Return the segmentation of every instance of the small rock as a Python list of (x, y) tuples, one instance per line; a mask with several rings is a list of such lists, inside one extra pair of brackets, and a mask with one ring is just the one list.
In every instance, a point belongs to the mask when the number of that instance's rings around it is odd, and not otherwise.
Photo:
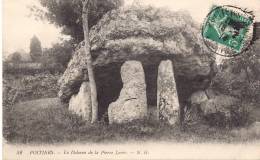
[(229, 117), (230, 115), (230, 111), (232, 108), (233, 106), (234, 108), (239, 101), (238, 99), (231, 96), (225, 95), (217, 95), (219, 96), (215, 96), (215, 98), (211, 99), (208, 100), (202, 103), (201, 103), (200, 107), (203, 112), (204, 115), (206, 115), (219, 112), (224, 114)]
[(121, 70), (121, 76), (123, 84), (123, 87), (117, 100), (109, 105), (108, 111), (109, 121), (110, 124), (115, 123), (124, 123), (139, 119), (144, 119), (147, 115), (147, 105), (146, 88), (144, 71), (141, 63), (137, 61), (127, 61), (122, 65)]
[(91, 102), (90, 91), (89, 82), (83, 82), (81, 86), (78, 94), (72, 96), (69, 102), (69, 110), (77, 114), (78, 115), (83, 117), (83, 119), (89, 122), (91, 121)]
[(158, 70), (157, 89), (157, 107), (159, 111), (159, 120), (165, 120), (171, 124), (175, 124), (178, 120), (179, 110), (180, 107), (178, 97), (175, 80), (172, 62), (169, 60), (165, 61), (162, 61), (159, 66)]
[(208, 99), (212, 99), (217, 95), (213, 89), (206, 89), (205, 92), (207, 96)]
[(254, 132), (258, 135), (260, 135), (260, 122), (255, 122), (251, 125), (249, 130), (255, 131)]
[(198, 91), (194, 93), (191, 95), (191, 104), (200, 104), (205, 101), (209, 99), (208, 98), (205, 92), (203, 91)]

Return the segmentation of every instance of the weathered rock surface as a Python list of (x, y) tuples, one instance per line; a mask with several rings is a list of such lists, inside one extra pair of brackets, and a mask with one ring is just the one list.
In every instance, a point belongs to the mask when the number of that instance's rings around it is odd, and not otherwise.
[(84, 74), (88, 74), (83, 71), (86, 70), (87, 70), (86, 61), (86, 57), (84, 53), (84, 49), (82, 48), (81, 48), (75, 52), (73, 56), (68, 65), (68, 67), (65, 71), (62, 77), (59, 79), (58, 84), (60, 85), (60, 89), (58, 95), (62, 101), (66, 102), (69, 101), (70, 97), (74, 94), (78, 93), (80, 87), (82, 82), (83, 82)]
[[(257, 114), (258, 116), (260, 93), (259, 95), (260, 85), (259, 75), (260, 71), (259, 69), (260, 63), (259, 58), (260, 45), (260, 41), (256, 40), (252, 46), (250, 47), (248, 51), (240, 56), (231, 58), (226, 58), (222, 59), (221, 63), (218, 63), (216, 75), (212, 78), (211, 85), (204, 91), (195, 93), (190, 97), (191, 104), (188, 112), (194, 115), (199, 115), (199, 113), (191, 110), (196, 110), (197, 107), (201, 115), (209, 122), (214, 125), (218, 123), (222, 125), (226, 125), (239, 126), (247, 124), (250, 121), (254, 119), (257, 120)], [(189, 115), (185, 116), (189, 118)]]
[[(214, 61), (211, 57), (200, 38), (200, 29), (193, 21), (191, 17), (187, 13), (166, 11), (165, 9), (158, 9), (150, 7), (130, 8), (115, 10), (109, 13), (102, 18), (97, 25), (92, 27), (90, 31), (91, 51), (93, 59), (93, 66), (97, 85), (99, 105), (99, 118), (106, 114), (109, 104), (118, 98), (122, 85), (120, 74), (120, 68), (125, 61), (136, 60), (142, 63), (145, 74), (147, 101), (148, 106), (157, 106), (157, 83), (158, 67), (161, 61), (168, 59), (173, 62), (175, 70), (175, 78), (177, 86), (180, 105), (186, 105), (187, 101), (192, 93), (201, 90), (205, 90), (210, 84), (211, 78), (214, 74)], [(83, 47), (85, 43), (81, 43), (74, 52), (73, 57), (63, 75), (59, 81), (60, 90), (58, 95), (63, 102), (68, 102), (73, 94), (77, 94), (81, 84), (84, 80), (84, 71), (86, 71), (86, 58)]]
[[(202, 41), (199, 37), (200, 31), (198, 26), (193, 21), (190, 15), (186, 13), (166, 11), (165, 9), (157, 9), (149, 7), (132, 7), (125, 9), (115, 10), (105, 15), (96, 26), (92, 27), (90, 32), (91, 52), (93, 59), (93, 65), (96, 71), (101, 67), (106, 67), (113, 63), (122, 63), (128, 60), (137, 60), (142, 62), (144, 68), (158, 66), (161, 60), (170, 59), (174, 61), (176, 72), (176, 80), (180, 82), (178, 86), (185, 89), (180, 90), (181, 97), (188, 98), (194, 90), (204, 89), (208, 86), (213, 69), (212, 68), (213, 61), (205, 49)], [(60, 89), (59, 96), (62, 101), (68, 101), (73, 94), (77, 93), (80, 86), (83, 80), (83, 71), (86, 70), (86, 60), (82, 42), (75, 52), (72, 59), (68, 65), (68, 67), (59, 81)], [(157, 88), (156, 83), (150, 88)], [(156, 102), (156, 90), (154, 96)], [(101, 72), (95, 74), (106, 74)], [(155, 77), (154, 79), (155, 83), (157, 80)], [(149, 74), (155, 74), (153, 73), (146, 73)]]
[(83, 119), (89, 122), (91, 121), (91, 102), (90, 91), (89, 82), (83, 82), (81, 86), (78, 94), (77, 95), (73, 95), (70, 100), (69, 105), (69, 110), (75, 113), (80, 116), (82, 116)]
[(167, 121), (171, 124), (175, 124), (178, 120), (179, 116), (180, 105), (179, 103), (177, 91), (172, 62), (169, 60), (165, 61), (162, 61), (159, 66), (158, 71), (157, 91), (157, 107), (159, 111), (159, 120)]
[[(223, 118), (219, 118), (220, 121), (224, 121), (226, 119), (230, 122), (230, 124), (235, 126), (244, 125), (252, 119), (253, 113), (256, 113), (259, 107), (260, 93), (259, 95), (260, 87), (260, 80), (259, 78), (260, 72), (259, 68), (260, 64), (259, 58), (260, 59), (259, 53), (260, 49), (260, 41), (258, 40), (250, 47), (248, 51), (240, 56), (233, 58), (228, 59), (228, 58), (223, 59), (222, 63), (219, 64), (218, 68), (217, 73), (212, 80), (211, 84), (208, 90), (210, 90), (217, 94), (204, 103), (200, 106), (205, 115), (211, 115), (217, 112), (222, 114)], [(212, 120), (212, 116), (208, 116), (207, 120), (208, 119)], [(207, 95), (212, 95), (209, 91)]]
[(192, 106), (194, 104), (201, 104), (203, 102), (208, 100), (208, 98), (205, 92), (203, 91), (198, 91), (196, 92), (191, 95), (191, 102)]
[[(217, 121), (222, 121), (223, 123), (227, 123), (223, 121), (230, 120), (231, 120), (232, 112), (238, 110), (239, 99), (236, 98), (228, 95), (221, 94), (217, 94), (213, 91), (209, 89), (209, 90), (204, 91), (200, 91), (193, 93), (190, 99), (191, 105), (185, 116), (185, 120), (189, 123), (193, 123), (202, 119), (205, 118), (209, 121), (213, 123), (214, 123), (215, 119), (218, 118)], [(218, 116), (221, 115), (221, 117)]]
[(255, 122), (252, 124), (251, 125), (249, 128), (249, 130), (251, 130), (255, 132), (257, 134), (255, 135), (260, 135), (260, 122), (258, 121), (256, 122)]
[(129, 122), (134, 120), (141, 119), (145, 118), (147, 115), (147, 108), (146, 87), (144, 73), (144, 71), (141, 63), (137, 61), (126, 61), (122, 66), (121, 71), (121, 75), (123, 83), (123, 87), (117, 100), (109, 105), (108, 112), (109, 119), (109, 123), (122, 123)]
[(230, 118), (230, 112), (232, 109), (232, 108), (236, 107), (236, 106), (239, 101), (239, 100), (233, 97), (225, 95), (219, 95), (211, 99), (210, 99), (204, 102), (200, 105), (200, 107), (204, 115), (207, 115), (216, 113), (221, 112), (219, 113), (224, 113), (226, 117)]
[(206, 92), (206, 91), (199, 90), (199, 91), (193, 93), (190, 98), (190, 106), (188, 109), (186, 105), (185, 111), (186, 110), (184, 117), (185, 115), (185, 122), (189, 124), (201, 122), (199, 121), (202, 120), (203, 116), (203, 112), (201, 112), (201, 110), (200, 105), (204, 102), (208, 101), (209, 98)]

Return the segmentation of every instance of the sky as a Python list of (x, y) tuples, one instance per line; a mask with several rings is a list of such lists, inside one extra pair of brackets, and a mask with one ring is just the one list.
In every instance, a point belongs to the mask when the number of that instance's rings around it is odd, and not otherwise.
[(28, 6), (34, 4), (38, 0), (4, 0), (3, 3), (3, 52), (13, 52), (19, 50), (25, 50), (27, 53), (29, 50), (30, 40), (35, 34), (39, 38), (41, 42), (43, 47), (50, 47), (52, 43), (57, 42), (60, 36), (60, 29), (52, 25), (47, 22), (40, 21), (36, 21), (34, 17), (30, 16), (30, 11)]
[[(28, 6), (33, 4), (38, 5), (38, 0), (3, 0), (3, 51), (5, 54), (9, 54), (15, 51), (23, 50), (29, 52), (30, 39), (35, 34), (40, 40), (44, 48), (50, 47), (53, 43), (57, 42), (62, 35), (60, 32), (61, 30), (52, 24), (50, 24), (46, 21), (36, 21), (34, 17), (30, 16), (30, 11)], [(169, 9), (174, 11), (181, 10), (185, 10), (189, 11), (192, 17), (198, 22), (202, 22), (209, 11), (210, 7), (214, 4), (219, 5), (233, 5), (244, 8), (254, 11), (255, 16), (257, 21), (260, 21), (260, 0), (125, 0), (125, 5), (129, 5), (137, 1), (142, 4), (147, 5), (151, 5), (157, 7), (165, 7)]]

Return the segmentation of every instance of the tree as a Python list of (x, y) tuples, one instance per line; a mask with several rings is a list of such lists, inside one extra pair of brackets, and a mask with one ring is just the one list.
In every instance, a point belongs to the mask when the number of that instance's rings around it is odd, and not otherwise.
[(18, 63), (20, 62), (22, 58), (20, 53), (19, 52), (15, 52), (11, 54), (10, 57), (7, 58), (10, 59), (11, 62)]
[(90, 52), (90, 46), (89, 33), (88, 16), (89, 8), (89, 4), (91, 0), (82, 0), (83, 7), (82, 12), (83, 27), (84, 35), (84, 40), (85, 44), (84, 48), (86, 56), (87, 64), (88, 75), (89, 79), (91, 100), (92, 110), (92, 118), (91, 123), (93, 123), (97, 121), (98, 117), (98, 108), (97, 93), (96, 84), (95, 80), (94, 75), (92, 64), (92, 58)]
[[(62, 33), (66, 35), (70, 35), (76, 43), (77, 43), (81, 42), (84, 38), (83, 30), (82, 25), (82, 5), (81, 0), (39, 0), (41, 5), (46, 9), (47, 9), (47, 11), (43, 9), (36, 6), (31, 6), (31, 10), (37, 18), (43, 19), (47, 19), (50, 23), (54, 24), (62, 28)], [(113, 9), (117, 8), (123, 4), (123, 0), (92, 0), (89, 5), (88, 27), (90, 28), (95, 25), (96, 25), (99, 20), (101, 19), (104, 14)]]
[[(66, 68), (68, 63), (71, 58), (73, 50), (73, 46), (71, 40), (66, 40), (61, 42), (53, 44), (51, 48), (46, 49), (43, 51), (44, 57), (47, 57), (47, 59), (52, 59), (53, 62), (59, 64), (60, 64), (65, 68)], [(46, 58), (45, 59), (46, 61)]]
[(30, 55), (33, 61), (40, 61), (40, 59), (42, 55), (42, 50), (41, 43), (37, 37), (35, 36), (33, 36), (30, 43)]

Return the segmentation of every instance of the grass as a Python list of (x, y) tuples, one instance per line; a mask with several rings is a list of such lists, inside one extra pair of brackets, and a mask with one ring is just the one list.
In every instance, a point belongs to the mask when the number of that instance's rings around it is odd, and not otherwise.
[(232, 130), (224, 128), (216, 128), (201, 124), (186, 126), (184, 131), (181, 131), (179, 126), (170, 126), (164, 123), (160, 123), (156, 121), (150, 120), (135, 121), (127, 124), (115, 124), (109, 125), (104, 122), (99, 122), (95, 124), (87, 124), (78, 116), (69, 112), (63, 105), (57, 105), (56, 99), (45, 99), (44, 101), (40, 100), (22, 103), (14, 106), (14, 109), (10, 110), (6, 115), (6, 122), (4, 126), (4, 136), (7, 141), (13, 143), (21, 143), (25, 144), (32, 143), (44, 143), (48, 144), (65, 143), (69, 143), (73, 142), (80, 143), (90, 142), (99, 143), (122, 142), (131, 141), (161, 141), (184, 142), (192, 142), (196, 143), (207, 142), (223, 142), (228, 143), (253, 141), (260, 138), (260, 133), (252, 132), (253, 133), (248, 132), (245, 134), (241, 134), (240, 130)]

